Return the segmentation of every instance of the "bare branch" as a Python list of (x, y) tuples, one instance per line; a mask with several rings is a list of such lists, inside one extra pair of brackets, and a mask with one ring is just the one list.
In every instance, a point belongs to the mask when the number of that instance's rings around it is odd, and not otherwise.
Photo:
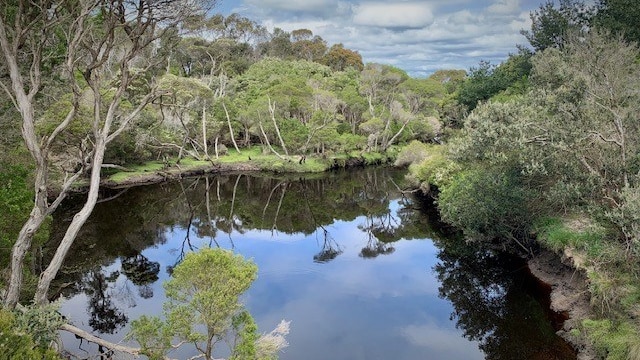
[(138, 348), (129, 347), (113, 343), (110, 342), (95, 336), (81, 329), (69, 324), (64, 324), (61, 326), (61, 330), (67, 331), (88, 341), (99, 345), (110, 350), (126, 353), (135, 356), (139, 356), (142, 349)]

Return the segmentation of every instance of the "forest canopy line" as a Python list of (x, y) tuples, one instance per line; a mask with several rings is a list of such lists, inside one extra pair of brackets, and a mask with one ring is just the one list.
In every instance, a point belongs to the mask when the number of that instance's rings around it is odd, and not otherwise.
[[(386, 64), (364, 63), (359, 53), (340, 44), (329, 44), (309, 29), (269, 30), (243, 15), (213, 15), (218, 0), (175, 1), (105, 0), (8, 0), (0, 3), (0, 89), (0, 207), (7, 209), (0, 225), (3, 267), (4, 308), (12, 310), (20, 303), (47, 304), (49, 288), (78, 233), (96, 205), (105, 168), (124, 168), (152, 161), (175, 165), (193, 159), (214, 163), (227, 153), (251, 162), (251, 150), (274, 156), (274, 167), (289, 163), (382, 152), (398, 154), (398, 163), (411, 164), (413, 176), (426, 189), (435, 184), (440, 190), (438, 202), (443, 218), (463, 230), (475, 240), (509, 239), (516, 249), (532, 252), (531, 232), (545, 232), (551, 220), (569, 213), (588, 219), (588, 231), (606, 232), (607, 238), (595, 244), (572, 244), (596, 253), (594, 262), (619, 265), (635, 276), (640, 244), (638, 137), (638, 32), (636, 21), (640, 6), (631, 0), (599, 0), (593, 8), (574, 0), (547, 2), (531, 14), (532, 28), (523, 32), (530, 43), (498, 65), (483, 62), (469, 70), (439, 70), (427, 78), (412, 78), (403, 70)], [(30, 252), (46, 239), (51, 215), (80, 180), (89, 185), (86, 204), (74, 217), (49, 264), (30, 265)], [(600, 295), (612, 309), (622, 295), (608, 292)], [(638, 285), (628, 296), (640, 294)]]

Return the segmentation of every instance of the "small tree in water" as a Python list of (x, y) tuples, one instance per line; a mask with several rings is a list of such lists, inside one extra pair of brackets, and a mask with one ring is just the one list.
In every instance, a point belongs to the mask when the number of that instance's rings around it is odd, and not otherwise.
[[(273, 332), (259, 338), (254, 320), (239, 301), (239, 296), (247, 290), (256, 277), (257, 267), (254, 263), (227, 250), (206, 248), (196, 253), (189, 253), (179, 265), (175, 267), (171, 279), (164, 284), (168, 301), (164, 304), (165, 320), (144, 316), (132, 322), (132, 329), (130, 336), (140, 343), (143, 352), (152, 359), (162, 359), (168, 351), (185, 343), (192, 343), (201, 354), (199, 358), (211, 359), (215, 346), (222, 341), (227, 341), (231, 351), (231, 359), (273, 359), (281, 349), (287, 345), (283, 338), (288, 332), (288, 323), (284, 322)], [(278, 341), (275, 347), (265, 344), (265, 340), (274, 336)], [(178, 345), (172, 345), (172, 340), (179, 340)], [(205, 329), (203, 333), (197, 330)]]

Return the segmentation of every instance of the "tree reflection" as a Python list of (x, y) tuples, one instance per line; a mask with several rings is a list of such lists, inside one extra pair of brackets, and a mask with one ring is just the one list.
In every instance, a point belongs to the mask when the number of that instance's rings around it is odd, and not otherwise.
[(128, 319), (113, 303), (111, 297), (107, 292), (110, 283), (114, 283), (120, 273), (115, 272), (106, 277), (99, 269), (94, 269), (87, 274), (84, 284), (84, 290), (89, 298), (88, 310), (90, 317), (88, 322), (92, 329), (101, 333), (108, 334), (112, 334), (126, 324)]
[(141, 297), (147, 299), (153, 297), (153, 291), (150, 285), (157, 281), (160, 268), (160, 263), (153, 261), (151, 261), (141, 254), (132, 257), (128, 257), (122, 260), (122, 272), (134, 285), (138, 286), (138, 290)]
[[(376, 168), (359, 171), (341, 171), (303, 177), (299, 175), (268, 175), (226, 174), (209, 177), (188, 179), (146, 187), (132, 188), (113, 197), (105, 191), (105, 201), (98, 204), (74, 246), (57, 280), (58, 293), (70, 297), (80, 292), (88, 292), (93, 326), (103, 332), (113, 331), (127, 320), (117, 306), (135, 306), (136, 297), (147, 299), (154, 295), (152, 284), (158, 280), (160, 265), (158, 259), (151, 259), (141, 254), (145, 249), (166, 242), (166, 233), (173, 232), (179, 233), (182, 241), (174, 243), (175, 261), (167, 265), (168, 272), (184, 258), (185, 254), (206, 246), (233, 246), (232, 234), (260, 231), (275, 233), (309, 235), (318, 234), (318, 249), (312, 260), (317, 263), (331, 262), (344, 252), (339, 240), (334, 238), (330, 226), (338, 221), (352, 221), (364, 215), (367, 223), (362, 229), (368, 236), (360, 255), (363, 259), (389, 254), (395, 250), (393, 242), (402, 238), (408, 239), (428, 237), (431, 229), (415, 207), (417, 202), (406, 197), (389, 179), (400, 183), (404, 173), (389, 169)], [(137, 293), (126, 284), (115, 294), (126, 301), (117, 302), (109, 297), (107, 275), (100, 275), (95, 264), (107, 267), (120, 260), (120, 272), (137, 287)], [(54, 224), (63, 224), (71, 218), (62, 210), (55, 215)], [(54, 229), (49, 248), (53, 248), (64, 232)], [(221, 239), (221, 234), (227, 234), (230, 242), (225, 245)], [(393, 202), (399, 202), (393, 211), (389, 210)], [(73, 202), (68, 208), (73, 212)]]
[(313, 256), (314, 262), (319, 263), (325, 263), (330, 261), (334, 259), (343, 252), (338, 243), (334, 240), (326, 229), (322, 227), (323, 239), (323, 244), (320, 252)]
[(575, 352), (556, 335), (550, 320), (546, 315), (543, 308), (533, 295), (536, 284), (527, 272), (524, 262), (520, 259), (486, 249), (482, 249), (478, 244), (469, 245), (462, 240), (450, 240), (444, 239), (437, 241), (441, 249), (439, 256), (440, 262), (434, 269), (441, 284), (439, 290), (440, 296), (450, 301), (455, 309), (450, 318), (457, 320), (457, 327), (464, 331), (465, 337), (478, 342), (487, 359), (568, 359), (575, 358)]

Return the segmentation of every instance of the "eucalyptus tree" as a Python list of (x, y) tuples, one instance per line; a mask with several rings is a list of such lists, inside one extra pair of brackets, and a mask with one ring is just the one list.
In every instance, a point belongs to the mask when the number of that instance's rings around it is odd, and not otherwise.
[[(198, 12), (207, 11), (216, 1), (155, 1), (119, 0), (113, 1), (95, 0), (65, 1), (37, 0), (33, 1), (15, 0), (0, 3), (0, 50), (9, 76), (0, 80), (1, 86), (20, 114), (23, 138), (35, 165), (35, 195), (33, 208), (12, 249), (11, 274), (4, 302), (7, 307), (16, 306), (22, 283), (23, 261), (36, 231), (40, 228), (45, 218), (59, 206), (76, 180), (85, 172), (90, 172), (89, 188), (85, 204), (72, 220), (50, 263), (40, 275), (34, 302), (41, 304), (47, 302), (47, 292), (78, 232), (91, 213), (97, 201), (101, 171), (107, 146), (131, 125), (145, 107), (160, 95), (154, 88), (153, 79), (146, 78), (149, 87), (142, 94), (130, 94), (132, 82), (145, 75), (145, 70), (155, 67), (154, 43), (169, 31), (179, 27), (183, 20)], [(49, 201), (50, 189), (53, 185), (50, 162), (52, 145), (55, 139), (73, 123), (84, 120), (90, 124), (91, 132), (81, 143), (88, 148), (88, 155), (78, 171), (65, 171), (59, 193), (53, 201)], [(51, 89), (44, 80), (45, 76), (60, 73), (71, 96), (67, 109), (55, 119), (47, 119), (58, 123), (50, 133), (38, 133), (36, 127), (45, 96)], [(91, 112), (89, 117), (80, 117), (79, 110), (81, 102), (90, 103)]]
[(358, 52), (344, 47), (342, 43), (332, 45), (323, 57), (320, 62), (328, 66), (335, 71), (343, 71), (350, 68), (362, 71), (364, 68), (362, 57)]
[[(399, 139), (407, 126), (417, 115), (411, 111), (412, 103), (406, 95), (403, 101), (401, 94), (402, 90), (401, 85), (410, 79), (404, 71), (388, 65), (372, 64), (367, 64), (361, 73), (360, 82), (360, 93), (366, 97), (369, 107), (368, 120), (360, 125), (360, 129), (369, 135), (368, 147), (386, 149)], [(409, 94), (405, 90), (405, 95)]]
[(327, 42), (321, 37), (316, 35), (314, 36), (312, 31), (307, 29), (299, 29), (291, 31), (292, 45), (293, 51), (296, 53), (299, 59), (316, 62), (320, 62), (327, 51)]
[(242, 121), (245, 125), (245, 135), (249, 130), (251, 124), (248, 120), (252, 118), (260, 131), (258, 135), (273, 152), (272, 144), (279, 144), (284, 154), (288, 155), (290, 149), (298, 153), (303, 149), (309, 133), (309, 125), (314, 114), (314, 92), (313, 87), (323, 83), (331, 74), (331, 70), (323, 65), (307, 61), (290, 61), (272, 58), (266, 58), (252, 65), (246, 73), (236, 79), (234, 91), (236, 95), (236, 103), (242, 104), (245, 109), (241, 115)]

